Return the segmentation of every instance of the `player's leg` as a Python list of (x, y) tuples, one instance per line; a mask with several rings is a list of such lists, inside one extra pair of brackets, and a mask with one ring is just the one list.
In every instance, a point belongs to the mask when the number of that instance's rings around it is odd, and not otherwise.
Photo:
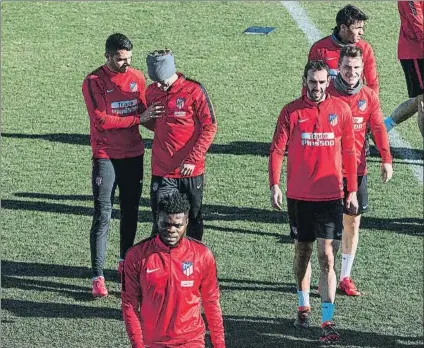
[[(355, 285), (351, 277), (351, 272), (359, 240), (359, 234), (361, 215), (362, 214), (368, 211), (367, 175), (358, 177), (358, 190), (357, 195), (359, 206), (358, 215), (353, 215), (346, 209), (344, 204), (343, 224), (342, 247), (342, 260), (339, 284), (339, 289), (350, 296), (359, 296), (360, 294)], [(347, 195), (346, 182), (344, 179), (344, 186), (345, 198)]]
[(388, 132), (397, 125), (403, 122), (415, 114), (418, 110), (418, 102), (417, 97), (420, 93), (419, 90), (423, 88), (422, 85), (422, 78), (420, 70), (420, 66), (423, 60), (406, 59), (404, 60), (400, 60), (401, 65), (403, 69), (405, 77), (408, 93), (410, 99), (407, 100), (398, 106), (392, 113), (384, 122)]
[(343, 204), (341, 200), (336, 201), (322, 202), (316, 202), (314, 212), (315, 217), (314, 224), (314, 229), (317, 239), (317, 249), (320, 268), (320, 280), (319, 285), (320, 289), (321, 303), (322, 322), (321, 326), (323, 330), (320, 340), (324, 342), (331, 342), (340, 340), (340, 335), (335, 331), (333, 317), (334, 314), (336, 287), (337, 282), (335, 270), (335, 258), (339, 249), (342, 232)]
[(424, 138), (424, 95), (422, 94), (417, 97), (418, 101), (418, 125), (423, 138)]
[(123, 266), (122, 262), (128, 249), (133, 246), (136, 234), (138, 219), (139, 207), (143, 181), (143, 155), (137, 157), (118, 160), (114, 161), (117, 176), (116, 179), (117, 185), (119, 189), (120, 213), (120, 265)]
[(293, 269), (297, 286), (298, 302), (297, 315), (294, 323), (295, 327), (304, 329), (309, 327), (311, 308), (309, 300), (311, 277), (311, 263), (310, 261), (313, 249), (313, 245), (315, 238), (313, 234), (308, 208), (308, 202), (301, 201), (287, 198), (288, 213), (290, 226), (290, 235), (295, 241), (295, 248), (293, 264)]
[(92, 224), (90, 232), (90, 242), (91, 260), (93, 275), (93, 287), (92, 292), (94, 297), (103, 297), (108, 295), (104, 280), (103, 269), (110, 221), (111, 217), (113, 198), (116, 185), (115, 182), (115, 170), (110, 160), (102, 159), (93, 159), (92, 176), (92, 187), (94, 203), (94, 212)]
[(176, 191), (179, 191), (179, 184), (180, 179), (168, 178), (157, 176), (152, 175), (150, 189), (151, 208), (152, 214), (152, 229), (151, 236), (156, 235), (158, 231), (157, 220), (157, 205), (159, 200), (165, 196), (171, 194)]
[(186, 194), (190, 204), (189, 218), (187, 230), (187, 236), (191, 237), (200, 241), (202, 240), (204, 228), (202, 209), (203, 192), (204, 184), (204, 174), (197, 176), (193, 177), (183, 178), (181, 180), (180, 192)]

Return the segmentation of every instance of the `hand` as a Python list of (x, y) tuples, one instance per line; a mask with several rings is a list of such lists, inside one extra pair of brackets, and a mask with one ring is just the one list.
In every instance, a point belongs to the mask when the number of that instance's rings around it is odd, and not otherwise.
[(143, 123), (151, 120), (154, 119), (162, 117), (164, 112), (164, 106), (163, 106), (158, 103), (155, 103), (151, 105), (140, 115), (140, 122)]
[(357, 193), (355, 192), (349, 192), (346, 201), (346, 207), (349, 212), (356, 215), (358, 212), (359, 208), (359, 204), (357, 198)]
[(282, 201), (283, 197), (282, 192), (278, 185), (273, 185), (271, 188), (271, 204), (274, 209), (282, 210)]
[(183, 162), (180, 167), (180, 172), (182, 176), (190, 176), (194, 172), (195, 166), (194, 164), (185, 163)]
[(393, 173), (393, 169), (392, 164), (388, 163), (382, 163), (381, 168), (381, 175), (382, 181), (383, 183), (387, 183), (392, 177)]

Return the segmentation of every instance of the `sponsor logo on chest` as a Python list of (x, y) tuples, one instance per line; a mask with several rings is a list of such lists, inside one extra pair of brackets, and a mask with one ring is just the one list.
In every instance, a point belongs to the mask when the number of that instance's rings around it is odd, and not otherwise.
[(112, 112), (113, 114), (122, 115), (128, 114), (133, 112), (137, 110), (138, 108), (138, 100), (136, 99), (131, 99), (133, 100), (128, 100), (112, 102), (111, 105)]
[(306, 132), (301, 134), (301, 142), (303, 146), (334, 146), (335, 144), (335, 137), (334, 132), (320, 133), (308, 133)]
[(360, 130), (362, 129), (364, 125), (363, 126), (364, 117), (353, 117), (353, 124), (354, 130)]

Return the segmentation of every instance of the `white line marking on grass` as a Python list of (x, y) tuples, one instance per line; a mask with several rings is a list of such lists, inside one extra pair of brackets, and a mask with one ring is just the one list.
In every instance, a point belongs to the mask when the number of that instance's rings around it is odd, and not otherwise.
[[(298, 27), (302, 30), (311, 46), (315, 42), (323, 37), (318, 29), (310, 20), (307, 14), (298, 1), (281, 1), (281, 4), (285, 7), (296, 23)], [(416, 152), (412, 150), (412, 146), (407, 141), (403, 140), (399, 133), (393, 128), (389, 133), (390, 145), (394, 148), (402, 148), (402, 151), (394, 151), (407, 160), (408, 160), (418, 163), (414, 164), (410, 163), (409, 166), (417, 179), (423, 186), (424, 173), (423, 172), (423, 160)]]

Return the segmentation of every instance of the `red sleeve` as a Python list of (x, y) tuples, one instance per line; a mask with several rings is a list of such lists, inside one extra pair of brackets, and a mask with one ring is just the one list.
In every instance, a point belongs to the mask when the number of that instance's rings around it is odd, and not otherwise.
[(290, 128), (289, 114), (286, 108), (283, 108), (279, 116), (274, 134), (273, 139), (271, 146), (268, 166), (269, 176), (269, 183), (270, 187), (280, 183), (280, 179), (285, 150), (288, 140), (289, 140)]
[(376, 62), (374, 54), (372, 47), (368, 44), (367, 50), (364, 54), (364, 72), (365, 82), (367, 86), (376, 92), (377, 96), (379, 93), (379, 86), (377, 70)]
[(421, 48), (424, 52), (424, 26), (423, 21), (424, 1), (399, 1), (397, 6), (402, 6), (406, 15), (408, 20), (409, 26), (413, 30), (416, 35), (417, 39), (421, 42)]
[(124, 321), (129, 339), (133, 348), (144, 348), (143, 336), (142, 333), (140, 316), (141, 294), (141, 289), (139, 283), (139, 278), (140, 260), (137, 260), (134, 250), (137, 249), (132, 249), (127, 254), (124, 265), (124, 269), (122, 277), (121, 302), (121, 307)]
[(379, 99), (374, 93), (370, 99), (371, 103), (371, 110), (370, 123), (371, 131), (375, 141), (383, 163), (392, 163), (392, 158), (390, 153), (390, 149), (388, 135), (383, 119), (383, 115), (381, 109)]
[(347, 182), (347, 192), (356, 192), (358, 188), (357, 183), (357, 165), (355, 147), (355, 142), (353, 124), (353, 119), (352, 114), (350, 109), (346, 104), (343, 122), (343, 132), (341, 141), (342, 143), (342, 159), (346, 174)]
[(199, 90), (195, 92), (195, 114), (201, 126), (201, 132), (197, 140), (192, 149), (184, 161), (184, 163), (195, 164), (205, 160), (206, 154), (213, 141), (217, 131), (217, 124), (214, 109), (209, 97), (205, 89), (201, 84)]
[(98, 76), (92, 75), (86, 78), (83, 83), (82, 90), (89, 116), (95, 127), (101, 131), (105, 130), (127, 128), (140, 124), (140, 120), (138, 116), (128, 116), (122, 117), (120, 116), (108, 115), (106, 111), (106, 104), (103, 90), (100, 86), (100, 82)]
[(212, 253), (209, 249), (204, 263), (205, 277), (202, 279), (200, 288), (203, 306), (213, 347), (216, 348), (225, 348), (225, 342), (223, 320), (222, 313), (219, 301), (220, 296), (217, 276), (216, 263)]

